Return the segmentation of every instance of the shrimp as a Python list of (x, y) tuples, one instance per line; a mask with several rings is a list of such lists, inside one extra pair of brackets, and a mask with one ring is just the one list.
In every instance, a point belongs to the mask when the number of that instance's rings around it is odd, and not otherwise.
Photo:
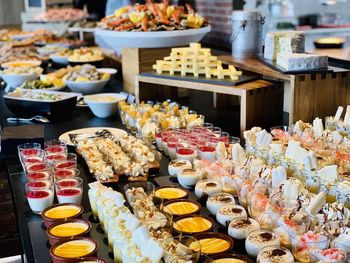
[(153, 2), (152, 0), (146, 0), (146, 4), (148, 8), (148, 9), (156, 18), (157, 14), (157, 10), (156, 6)]
[(165, 14), (169, 5), (169, 0), (163, 0), (163, 6), (162, 7), (164, 15)]
[(148, 30), (148, 17), (145, 15), (141, 22), (141, 26), (143, 31), (147, 32)]
[(124, 23), (128, 22), (131, 20), (128, 18), (123, 18), (125, 19), (120, 19), (111, 21), (107, 21), (107, 26), (113, 27), (117, 27), (123, 24)]
[(180, 24), (180, 15), (183, 14), (184, 10), (184, 9), (179, 7), (177, 8), (176, 8), (172, 15), (172, 19), (177, 23)]
[(137, 25), (134, 23), (128, 23), (130, 24), (125, 24), (118, 27), (116, 27), (115, 26), (114, 31), (121, 31), (128, 30), (135, 27)]
[(195, 15), (195, 12), (191, 5), (187, 4), (186, 5), (186, 9), (187, 9), (189, 14), (191, 15)]

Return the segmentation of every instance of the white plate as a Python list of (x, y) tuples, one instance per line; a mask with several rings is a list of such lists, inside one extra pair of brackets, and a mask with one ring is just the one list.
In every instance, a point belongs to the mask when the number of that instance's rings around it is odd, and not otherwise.
[(126, 47), (131, 48), (154, 48), (167, 47), (186, 46), (192, 42), (199, 42), (203, 38), (205, 34), (211, 31), (211, 26), (207, 26), (202, 28), (196, 29), (177, 30), (171, 31), (143, 32), (127, 32), (97, 29), (95, 31), (95, 40), (98, 45), (102, 47), (108, 47), (113, 49)]
[(85, 128), (73, 130), (66, 132), (59, 136), (59, 140), (63, 140), (66, 141), (67, 144), (72, 146), (74, 145), (71, 141), (68, 134), (77, 134), (81, 133), (88, 134), (95, 134), (98, 130), (105, 129), (109, 130), (112, 134), (113, 136), (118, 137), (122, 136), (127, 134), (127, 132), (121, 129), (108, 127), (92, 127), (88, 128)]

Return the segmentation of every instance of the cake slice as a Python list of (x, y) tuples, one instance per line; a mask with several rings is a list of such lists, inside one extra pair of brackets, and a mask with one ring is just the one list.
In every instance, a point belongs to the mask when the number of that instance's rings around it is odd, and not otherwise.
[(288, 71), (313, 70), (314, 69), (327, 68), (328, 66), (328, 56), (315, 55), (311, 54), (299, 53), (279, 53), (277, 56), (277, 62), (276, 60), (277, 65), (282, 67), (283, 68)]

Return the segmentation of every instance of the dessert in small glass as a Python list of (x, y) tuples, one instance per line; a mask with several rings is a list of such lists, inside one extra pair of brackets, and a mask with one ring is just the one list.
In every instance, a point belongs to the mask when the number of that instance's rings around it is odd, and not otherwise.
[(38, 180), (34, 181), (30, 181), (26, 184), (25, 189), (26, 187), (26, 196), (30, 207), (33, 212), (33, 213), (40, 214), (48, 207), (52, 206), (54, 198), (54, 191), (53, 184), (48, 180)]
[(279, 262), (288, 263), (294, 263), (294, 258), (292, 254), (288, 249), (278, 246), (267, 246), (262, 249), (259, 253), (257, 257), (257, 262), (260, 263), (281, 263)]
[(230, 204), (235, 204), (235, 201), (233, 196), (229, 194), (225, 193), (216, 193), (211, 195), (210, 195), (207, 200), (206, 205), (207, 208), (212, 215), (216, 215), (217, 212), (222, 206)]
[(61, 179), (55, 182), (56, 191), (56, 195), (59, 202), (60, 203), (71, 203), (80, 204), (82, 199), (83, 189), (83, 181), (82, 179), (78, 177), (73, 177), (75, 178), (69, 178)]
[(220, 207), (216, 214), (216, 220), (222, 225), (226, 227), (231, 221), (237, 218), (242, 218), (247, 217), (247, 214), (245, 210), (242, 206), (234, 204), (227, 204), (225, 205)]
[(28, 166), (30, 164), (40, 162), (45, 162), (46, 160), (46, 156), (44, 150), (40, 149), (27, 149), (20, 152), (21, 157), (20, 158), (20, 159), (23, 166), (24, 167)]
[(237, 218), (232, 220), (229, 225), (228, 230), (228, 234), (232, 237), (237, 240), (242, 240), (246, 239), (249, 234), (250, 233), (257, 230), (260, 230), (260, 226), (258, 222), (251, 218), (243, 217), (241, 218)]
[(311, 252), (315, 253), (318, 250), (323, 250), (327, 248), (329, 244), (329, 240), (327, 236), (323, 234), (314, 232), (312, 231), (308, 231), (302, 234), (303, 230), (301, 231), (289, 232), (291, 240), (292, 252), (296, 260), (300, 262), (312, 262), (312, 258)]
[(347, 253), (343, 249), (337, 248), (327, 248), (329, 249), (320, 250), (318, 249), (310, 251), (312, 263), (313, 262), (341, 263), (348, 262), (346, 259), (347, 259)]
[(336, 198), (338, 203), (340, 203), (344, 204), (349, 210), (350, 206), (350, 180), (344, 179), (344, 180), (338, 183), (336, 189)]
[(180, 171), (178, 175), (178, 180), (181, 186), (182, 186), (185, 188), (191, 188), (195, 186), (197, 182), (201, 180), (202, 178), (202, 174), (201, 170), (197, 169), (184, 169)]
[(280, 242), (278, 236), (274, 233), (270, 231), (264, 230), (256, 230), (258, 231), (251, 232), (247, 237), (245, 243), (245, 247), (247, 252), (249, 256), (253, 257), (257, 257), (260, 251), (264, 248), (268, 246), (279, 246)]
[(176, 160), (173, 160), (169, 163), (168, 168), (169, 175), (172, 177), (177, 177), (180, 172), (184, 169), (192, 169), (192, 165), (190, 161), (186, 160), (178, 159), (174, 159)]
[(195, 193), (197, 198), (199, 199), (203, 197), (203, 195), (207, 195), (208, 196), (212, 194), (221, 192), (222, 191), (222, 187), (219, 182), (209, 179), (198, 181), (195, 187)]
[(216, 160), (216, 148), (212, 146), (206, 144), (202, 145), (198, 145), (197, 152), (198, 150), (198, 155), (199, 159), (203, 160), (207, 160), (214, 161)]
[(196, 147), (195, 147), (189, 143), (182, 142), (178, 142), (176, 146), (176, 159), (182, 159), (187, 160), (191, 162), (193, 161), (193, 159), (197, 157)]
[(172, 238), (171, 242), (166, 242), (164, 245), (165, 250), (164, 253), (164, 258), (165, 262), (191, 262), (193, 263), (200, 262), (201, 250), (201, 245), (197, 239), (191, 236), (184, 235), (180, 235)]
[(47, 156), (59, 154), (68, 152), (67, 151), (67, 145), (65, 141), (57, 139), (52, 139), (54, 140), (45, 141), (44, 144), (44, 148), (47, 155)]
[(136, 201), (141, 200), (153, 200), (154, 195), (155, 191), (155, 185), (150, 182), (134, 182), (124, 185), (124, 191), (127, 198), (128, 204), (133, 205)]
[(180, 138), (178, 136), (172, 135), (167, 138), (167, 148), (169, 155), (170, 159), (173, 160), (177, 158), (176, 150), (176, 146), (179, 141), (180, 143)]
[(75, 169), (77, 166), (77, 155), (73, 153), (68, 153), (65, 158), (57, 160), (54, 161), (53, 166), (55, 170), (64, 169)]
[(18, 154), (20, 160), (22, 163), (22, 158), (28, 156), (35, 154), (40, 151), (36, 151), (39, 149), (41, 149), (41, 144), (39, 143), (25, 143), (17, 146)]
[(80, 173), (81, 172), (77, 169), (73, 169), (67, 168), (69, 169), (63, 169), (55, 170), (53, 173), (55, 180), (59, 180), (63, 179), (70, 178), (78, 177)]
[(33, 163), (27, 164), (26, 168), (26, 172), (27, 174), (37, 172), (47, 172), (51, 173), (52, 169), (52, 168), (49, 163), (45, 162), (37, 162)]

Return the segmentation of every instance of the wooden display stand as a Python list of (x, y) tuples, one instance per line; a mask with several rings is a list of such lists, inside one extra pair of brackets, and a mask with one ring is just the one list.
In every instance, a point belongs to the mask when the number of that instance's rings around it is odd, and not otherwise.
[(273, 125), (272, 120), (281, 119), (283, 100), (283, 90), (272, 83), (264, 80), (258, 80), (235, 86), (227, 86), (215, 84), (180, 80), (174, 80), (163, 78), (159, 76), (154, 77), (150, 76), (136, 76), (135, 87), (135, 93), (137, 102), (150, 99), (159, 98), (165, 91), (165, 85), (170, 92), (170, 94), (175, 91), (168, 86), (179, 88), (189, 89), (236, 96), (240, 97), (240, 131), (242, 132), (254, 126), (269, 126)]
[[(252, 73), (260, 74), (262, 78), (278, 80), (284, 82), (284, 111), (289, 113), (289, 126), (299, 120), (310, 122), (317, 117), (323, 118), (334, 114), (338, 106), (345, 106), (349, 104), (350, 100), (350, 71), (345, 69), (334, 68), (334, 72), (311, 74), (289, 75), (283, 74), (278, 71), (272, 69), (256, 59), (237, 59), (230, 56), (222, 56), (218, 58), (226, 63), (231, 64), (243, 71), (254, 72)], [(271, 104), (275, 101), (271, 99)]]

